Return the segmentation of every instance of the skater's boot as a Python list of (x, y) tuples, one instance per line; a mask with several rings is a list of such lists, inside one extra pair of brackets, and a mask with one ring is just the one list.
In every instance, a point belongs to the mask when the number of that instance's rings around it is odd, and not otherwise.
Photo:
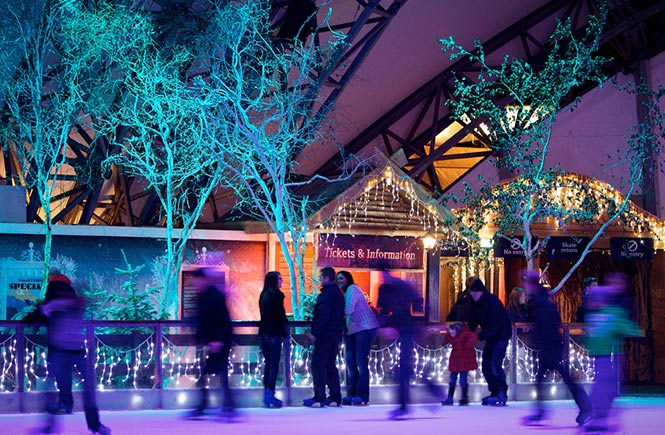
[(462, 396), (459, 402), (460, 407), (461, 406), (466, 406), (469, 404), (468, 395), (468, 385), (462, 385), (461, 388), (462, 392)]
[(265, 391), (264, 389), (264, 403), (265, 407), (270, 408), (281, 408), (283, 404), (281, 400), (277, 399), (275, 396), (275, 391), (266, 389)]
[(453, 398), (455, 390), (455, 384), (450, 383), (452, 384), (449, 384), (448, 394), (446, 399), (442, 400), (441, 404), (444, 406), (449, 406), (453, 405)]

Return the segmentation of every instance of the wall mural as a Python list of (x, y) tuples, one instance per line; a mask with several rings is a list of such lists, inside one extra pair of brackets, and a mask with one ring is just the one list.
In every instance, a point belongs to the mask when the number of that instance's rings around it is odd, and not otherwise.
[[(131, 300), (131, 295), (125, 293), (133, 287), (137, 297), (148, 298), (157, 313), (162, 289), (163, 263), (164, 244), (160, 240), (144, 238), (83, 236), (54, 236), (53, 240), (51, 268), (56, 268), (71, 278), (75, 288), (89, 300), (89, 317), (97, 319), (111, 319), (117, 304)], [(259, 318), (258, 301), (265, 273), (266, 246), (264, 242), (252, 242), (205, 240), (189, 240), (182, 268), (203, 264), (223, 267), (228, 272), (225, 277), (228, 301), (232, 317), (237, 320), (255, 320)], [(24, 309), (34, 304), (41, 294), (41, 285), (43, 249), (43, 237), (38, 235), (12, 235), (2, 234), (0, 238), (2, 249), (0, 256), (0, 319), (11, 319)]]

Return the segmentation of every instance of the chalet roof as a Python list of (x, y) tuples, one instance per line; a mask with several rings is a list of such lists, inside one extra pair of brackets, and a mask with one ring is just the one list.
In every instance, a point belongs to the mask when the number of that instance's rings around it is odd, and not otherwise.
[[(549, 182), (554, 186), (550, 192), (553, 196), (550, 201), (561, 201), (565, 207), (566, 201), (574, 201), (579, 205), (570, 205), (576, 207), (588, 200), (598, 204), (598, 215), (591, 222), (567, 223), (564, 228), (549, 219), (542, 221), (534, 221), (531, 226), (533, 234), (540, 236), (544, 235), (585, 237), (594, 236), (599, 230), (601, 226), (606, 224), (610, 217), (608, 210), (619, 209), (625, 201), (625, 206), (615, 221), (605, 228), (596, 246), (600, 248), (607, 248), (609, 237), (654, 237), (654, 248), (659, 249), (665, 248), (665, 221), (650, 213), (638, 205), (636, 201), (640, 196), (633, 195), (626, 202), (626, 196), (610, 184), (601, 180), (581, 174), (570, 172), (561, 172), (555, 182)], [(491, 222), (481, 232), (481, 237), (490, 237), (497, 231), (496, 226), (490, 217), (485, 218)], [(505, 189), (514, 183), (519, 181), (519, 175), (504, 180), (495, 185), (495, 189)], [(464, 222), (464, 216), (470, 213), (474, 215), (478, 212), (465, 205), (454, 211)]]
[(310, 227), (320, 232), (335, 232), (361, 234), (411, 234), (424, 235), (428, 233), (437, 236), (447, 232), (456, 219), (452, 214), (400, 169), (399, 165), (377, 150), (372, 161), (371, 169), (344, 189), (312, 215), (309, 221)]

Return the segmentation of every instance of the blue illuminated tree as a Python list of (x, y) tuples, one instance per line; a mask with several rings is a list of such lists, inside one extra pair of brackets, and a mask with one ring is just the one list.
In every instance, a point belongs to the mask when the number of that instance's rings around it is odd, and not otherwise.
[[(573, 224), (604, 222), (593, 231), (591, 239), (578, 260), (551, 292), (558, 291), (584, 259), (597, 239), (602, 236), (608, 226), (620, 219), (631, 220), (630, 197), (643, 180), (645, 164), (658, 153), (657, 131), (647, 127), (657, 125), (662, 116), (658, 110), (659, 91), (651, 94), (650, 115), (641, 120), (628, 142), (628, 149), (621, 156), (613, 156), (607, 165), (625, 165), (629, 170), (625, 196), (615, 199), (594, 188), (588, 177), (568, 176), (559, 164), (547, 165), (546, 160), (550, 150), (552, 128), (563, 103), (574, 88), (592, 82), (602, 85), (606, 79), (601, 71), (605, 60), (597, 53), (605, 15), (602, 1), (598, 14), (590, 16), (585, 31), (579, 36), (571, 29), (570, 20), (559, 22), (547, 43), (548, 53), (538, 66), (522, 59), (505, 56), (499, 66), (493, 66), (485, 56), (481, 42), (475, 41), (473, 50), (466, 50), (451, 37), (441, 41), (444, 53), (449, 50), (451, 59), (466, 56), (481, 67), (476, 77), (458, 76), (454, 96), (449, 103), (452, 113), (463, 126), (471, 120), (483, 120), (483, 125), (472, 133), (484, 138), (486, 143), (494, 152), (493, 165), (508, 177), (498, 186), (494, 181), (479, 176), (481, 187), (475, 190), (467, 183), (463, 198), (455, 199), (466, 206), (464, 210), (465, 223), (477, 232), (487, 224), (496, 228), (495, 238), (511, 239), (517, 234), (521, 239), (521, 246), (530, 269), (534, 267), (534, 261), (548, 237), (533, 241), (534, 226), (546, 223), (564, 232)], [(569, 103), (566, 109), (573, 110), (577, 104), (577, 100)]]
[(41, 212), (33, 211), (44, 224), (44, 289), (51, 256), (52, 226), (54, 214), (65, 206), (66, 195), (61, 195), (77, 182), (75, 167), (76, 156), (68, 148), (69, 138), (82, 134), (94, 136), (90, 129), (90, 121), (102, 104), (94, 90), (102, 83), (109, 84), (114, 80), (103, 67), (105, 53), (121, 46), (123, 41), (95, 37), (94, 31), (105, 27), (107, 32), (113, 30), (113, 9), (104, 7), (92, 10), (81, 7), (82, 2), (74, 0), (53, 0), (49, 1), (11, 2), (4, 5), (4, 15), (0, 37), (0, 63), (4, 78), (0, 92), (2, 115), (3, 149), (18, 159), (14, 163), (20, 171), (10, 183), (26, 186), (31, 197), (30, 204), (40, 204)]
[[(216, 156), (226, 185), (230, 186), (238, 200), (236, 207), (247, 216), (257, 216), (275, 234), (287, 264), (292, 288), (292, 306), (297, 319), (303, 315), (299, 308), (306, 289), (304, 262), (308, 228), (307, 219), (312, 210), (312, 200), (303, 187), (320, 177), (304, 179), (295, 175), (298, 154), (303, 148), (320, 137), (322, 116), (313, 110), (319, 95), (320, 83), (312, 71), (321, 70), (325, 60), (342, 41), (342, 35), (332, 32), (327, 44), (316, 46), (314, 36), (303, 35), (287, 42), (275, 42), (271, 37), (268, 5), (263, 2), (228, 2), (216, 10), (214, 19), (205, 36), (205, 50), (207, 57), (201, 61), (211, 73), (196, 83), (202, 90), (202, 99), (209, 120), (202, 132)], [(331, 183), (351, 176), (349, 172), (338, 178), (324, 180)], [(350, 164), (351, 172), (358, 167), (356, 163)]]
[(178, 278), (186, 244), (200, 217), (207, 200), (220, 183), (221, 169), (210, 149), (204, 142), (200, 131), (206, 128), (207, 121), (198, 90), (192, 84), (189, 72), (196, 55), (184, 45), (173, 45), (166, 51), (154, 39), (155, 29), (147, 16), (134, 15), (140, 26), (126, 29), (124, 37), (135, 41), (135, 49), (110, 53), (110, 60), (116, 65), (119, 78), (119, 102), (106, 113), (103, 124), (97, 124), (98, 130), (116, 132), (113, 145), (117, 148), (103, 164), (116, 165), (127, 174), (146, 180), (145, 190), (155, 194), (161, 206), (159, 220), (166, 230), (166, 238), (164, 284), (161, 301), (160, 315), (178, 315)]

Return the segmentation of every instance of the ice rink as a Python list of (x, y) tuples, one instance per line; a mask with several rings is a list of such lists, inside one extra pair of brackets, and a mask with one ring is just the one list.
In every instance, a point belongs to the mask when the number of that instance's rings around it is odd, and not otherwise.
[[(461, 435), (508, 435), (514, 433), (548, 435), (587, 433), (575, 425), (577, 410), (573, 401), (549, 401), (549, 418), (541, 426), (525, 427), (520, 424), (521, 418), (529, 413), (533, 404), (529, 402), (511, 402), (505, 407), (488, 407), (475, 403), (467, 407), (443, 407), (437, 404), (412, 405), (410, 414), (404, 420), (394, 421), (388, 419), (388, 413), (395, 405), (372, 405), (365, 407), (352, 407), (313, 409), (296, 406), (279, 409), (249, 408), (239, 409), (240, 417), (232, 422), (218, 420), (213, 409), (205, 419), (194, 421), (185, 420), (183, 411), (150, 410), (146, 411), (101, 411), (102, 422), (112, 429), (114, 435), (191, 435), (202, 434), (245, 435), (254, 434), (279, 435), (283, 434), (324, 435), (374, 434), (389, 435), (436, 435), (440, 434)], [(665, 397), (622, 397), (615, 402), (612, 433), (631, 435), (654, 435), (663, 431), (665, 424)], [(25, 434), (40, 426), (43, 416), (39, 414), (5, 414), (0, 417), (0, 433), (4, 435)], [(60, 433), (64, 435), (88, 434), (83, 413), (79, 412), (72, 415), (60, 417)]]

